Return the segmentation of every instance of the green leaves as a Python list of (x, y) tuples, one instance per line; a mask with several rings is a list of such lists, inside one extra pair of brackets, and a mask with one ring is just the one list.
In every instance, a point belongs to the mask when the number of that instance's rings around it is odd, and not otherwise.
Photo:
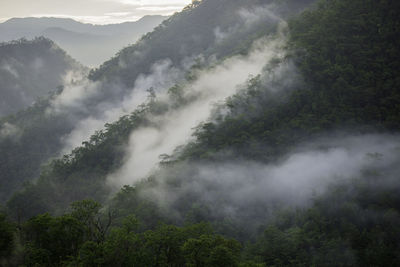
[(24, 239), (26, 247), (25, 254), (26, 260), (29, 265), (34, 265), (37, 263), (43, 264), (45, 266), (55, 266), (68, 259), (69, 256), (73, 255), (77, 255), (81, 245), (84, 241), (84, 227), (77, 219), (70, 215), (66, 215), (55, 218), (48, 214), (44, 214), (34, 217), (24, 224), (23, 227)]
[(2, 259), (6, 259), (10, 256), (13, 250), (14, 246), (14, 237), (15, 227), (12, 223), (8, 221), (5, 214), (0, 213), (0, 263)]
[(237, 266), (239, 262), (239, 258), (241, 246), (237, 241), (233, 240), (226, 239), (221, 236), (215, 235), (202, 235), (198, 238), (192, 238), (187, 240), (182, 247), (182, 251), (185, 256), (187, 266), (199, 266), (197, 267), (206, 266)]

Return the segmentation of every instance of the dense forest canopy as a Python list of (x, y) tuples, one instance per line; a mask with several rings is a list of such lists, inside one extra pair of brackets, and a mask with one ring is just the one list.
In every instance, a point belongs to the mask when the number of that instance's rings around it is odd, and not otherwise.
[[(115, 121), (122, 116), (127, 116), (147, 98), (147, 90), (151, 89), (158, 93), (163, 93), (175, 84), (181, 83), (193, 76), (196, 70), (214, 64), (217, 49), (226, 56), (230, 54), (246, 54), (252, 42), (264, 35), (274, 31), (279, 20), (265, 7), (256, 12), (257, 5), (270, 4), (274, 1), (235, 2), (205, 1), (189, 5), (184, 11), (173, 16), (163, 23), (172, 24), (167, 27), (161, 26), (145, 36), (136, 44), (124, 49), (113, 59), (91, 74), (99, 76), (99, 81), (91, 81), (81, 77), (83, 75), (71, 75), (70, 81), (54, 94), (26, 110), (2, 121), (2, 129), (19, 129), (17, 141), (10, 142), (10, 138), (0, 139), (3, 155), (1, 169), (4, 174), (0, 179), (9, 185), (0, 188), (0, 198), (4, 201), (25, 182), (31, 181), (38, 177), (41, 166), (51, 158), (69, 152), (89, 139), (94, 132), (103, 128), (105, 124)], [(301, 5), (295, 1), (283, 1), (284, 4), (271, 7), (285, 15), (297, 12), (311, 1), (306, 1)], [(111, 68), (100, 75), (101, 71), (114, 61), (119, 63), (113, 67), (117, 71), (111, 75)], [(208, 16), (218, 17), (217, 21), (211, 20), (201, 24), (202, 19)], [(191, 24), (192, 35), (181, 32)], [(241, 15), (238, 21), (232, 19), (231, 12)], [(205, 52), (193, 42), (207, 48), (211, 52)], [(173, 50), (186, 51), (185, 53), (172, 53)], [(134, 55), (141, 55), (137, 60), (130, 57)], [(28, 160), (14, 160), (22, 157)], [(147, 52), (155, 57), (147, 57)], [(197, 36), (194, 41), (193, 36)]]
[[(91, 72), (82, 91), (96, 91), (73, 106), (64, 101), (76, 85), (67, 85), (56, 94), (25, 111), (1, 121), (3, 129), (14, 120), (24, 126), (24, 120), (33, 122), (18, 140), (0, 143), (2, 150), (19, 159), (14, 147), (21, 151), (30, 146), (20, 143), (54, 129), (60, 129), (60, 134), (53, 137), (57, 152), (62, 145), (59, 138), (75, 128), (64, 124), (80, 121), (107, 107), (112, 109), (119, 118), (107, 124), (71, 152), (47, 162), (39, 173), (37, 162), (30, 161), (31, 154), (25, 154), (32, 170), (27, 169), (26, 183), (10, 196), (0, 216), (1, 263), (12, 266), (359, 266), (399, 266), (400, 245), (399, 115), (400, 109), (399, 82), (399, 53), (400, 5), (398, 1), (333, 0), (309, 1), (281, 0), (249, 1), (197, 0), (169, 19), (134, 45), (123, 49), (113, 58)], [(42, 117), (45, 111), (57, 107), (61, 112), (54, 117)], [(73, 117), (63, 116), (72, 106), (76, 110)], [(115, 105), (135, 107), (121, 111)], [(39, 119), (43, 121), (40, 128), (34, 126)], [(3, 161), (1, 167), (5, 169), (10, 163)]]

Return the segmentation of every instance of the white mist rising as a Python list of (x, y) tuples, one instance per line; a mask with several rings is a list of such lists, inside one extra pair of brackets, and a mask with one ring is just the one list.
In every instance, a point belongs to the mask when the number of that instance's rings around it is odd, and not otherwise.
[(5, 138), (17, 138), (20, 133), (21, 130), (16, 126), (8, 122), (3, 123), (5, 124), (0, 125), (0, 139)]
[(245, 8), (241, 8), (236, 11), (234, 15), (237, 19), (235, 24), (223, 29), (218, 25), (214, 30), (215, 40), (218, 45), (226, 41), (230, 38), (236, 38), (238, 33), (251, 30), (253, 26), (254, 27), (261, 24), (266, 25), (274, 25), (280, 23), (285, 24), (285, 21), (277, 15), (274, 9), (274, 5), (258, 5)]
[(281, 59), (285, 56), (282, 47), (286, 40), (281, 35), (273, 39), (266, 39), (255, 41), (252, 51), (246, 56), (236, 56), (226, 60), (212, 69), (201, 72), (197, 80), (184, 89), (186, 94), (192, 94), (198, 96), (195, 101), (179, 109), (172, 110), (162, 115), (150, 118), (151, 121), (155, 122), (156, 127), (146, 127), (138, 129), (131, 134), (126, 160), (122, 168), (115, 173), (109, 176), (109, 182), (113, 185), (119, 186), (127, 184), (131, 184), (147, 176), (157, 165), (159, 161), (159, 155), (172, 153), (175, 148), (186, 143), (190, 140), (194, 128), (200, 123), (208, 119), (215, 104), (226, 99), (237, 91), (238, 86), (246, 82), (249, 77), (257, 75), (261, 72), (264, 66), (270, 61), (277, 58)]
[[(86, 73), (69, 72), (65, 75), (64, 88), (61, 93), (52, 99), (51, 107), (47, 109), (47, 114), (66, 114), (74, 127), (71, 131), (62, 137), (63, 148), (59, 155), (69, 153), (75, 148), (81, 145), (83, 141), (89, 140), (91, 135), (97, 131), (103, 129), (105, 124), (115, 121), (120, 117), (133, 111), (147, 99), (150, 87), (160, 97), (164, 97), (168, 88), (182, 81), (188, 70), (200, 59), (204, 60), (202, 55), (193, 55), (182, 59), (180, 64), (175, 65), (167, 58), (154, 62), (149, 73), (138, 76), (132, 88), (126, 88), (122, 83), (94, 82), (86, 78)], [(267, 62), (270, 55), (262, 59), (261, 46), (265, 45), (265, 40), (255, 45), (253, 54), (247, 59), (240, 59), (244, 62), (247, 60), (247, 65), (240, 66), (241, 62), (238, 57), (228, 60), (223, 64), (226, 69), (224, 77), (214, 77), (210, 72), (200, 81), (190, 89), (191, 93), (207, 94), (200, 105), (197, 101), (198, 108), (202, 109), (201, 114), (209, 114), (210, 102), (217, 102), (232, 94), (236, 86), (246, 80), (250, 73), (254, 75), (260, 73), (260, 65)], [(280, 21), (281, 25), (281, 32), (286, 23), (271, 12), (269, 5), (250, 9), (241, 9), (237, 11), (238, 21), (238, 26), (247, 28), (261, 21), (274, 24)], [(283, 33), (279, 38), (264, 48), (265, 50), (272, 49), (270, 53), (281, 54), (272, 56), (282, 57), (283, 48), (278, 51), (272, 46), (283, 43), (284, 38)], [(170, 145), (163, 144), (166, 151), (159, 150), (160, 154), (171, 152), (171, 148), (187, 139), (175, 142)], [(207, 116), (195, 117), (190, 127), (193, 127), (208, 117)], [(229, 69), (228, 65), (237, 64), (236, 69)], [(145, 54), (136, 53), (137, 61)], [(121, 58), (119, 67), (123, 68), (125, 64)], [(171, 116), (180, 116), (180, 111), (176, 111)], [(204, 79), (210, 79), (209, 84), (205, 83)], [(188, 135), (189, 130), (185, 130), (184, 136)], [(256, 64), (252, 67), (252, 61), (257, 62)], [(196, 103), (191, 107), (196, 110)], [(216, 95), (209, 94), (212, 90)], [(207, 60), (212, 62), (212, 56)], [(157, 163), (153, 159), (151, 164)], [(158, 117), (157, 120), (165, 121)], [(225, 86), (230, 89), (224, 90)], [(214, 87), (219, 87), (215, 91)]]
[(186, 196), (191, 196), (193, 203), (201, 203), (209, 208), (209, 216), (223, 218), (230, 218), (249, 225), (253, 223), (263, 223), (275, 207), (304, 207), (311, 203), (313, 197), (324, 193), (330, 185), (343, 183), (362, 177), (363, 173), (368, 170), (383, 172), (387, 176), (384, 181), (376, 181), (380, 187), (389, 187), (400, 182), (391, 183), (389, 170), (393, 173), (393, 166), (398, 166), (400, 159), (400, 137), (388, 135), (361, 135), (321, 139), (297, 147), (276, 163), (267, 164), (251, 161), (230, 160), (222, 158), (217, 162), (200, 163), (192, 162), (183, 162), (171, 169), (167, 168), (158, 173), (156, 186), (150, 187), (142, 191), (142, 197), (154, 201), (170, 216), (178, 218), (183, 217), (177, 208)]
[[(74, 73), (67, 73), (65, 80), (65, 86), (62, 92), (52, 100), (51, 107), (46, 111), (49, 113), (66, 113), (74, 122), (75, 127), (71, 132), (61, 138), (64, 146), (60, 154), (70, 153), (72, 149), (81, 145), (83, 141), (88, 140), (95, 131), (103, 129), (105, 124), (115, 121), (122, 116), (130, 113), (146, 100), (150, 88), (157, 92), (161, 93), (173, 85), (183, 77), (184, 71), (174, 67), (169, 59), (156, 62), (151, 68), (149, 75), (139, 75), (133, 88), (125, 88), (119, 84), (109, 84), (91, 81), (86, 78)], [(111, 91), (114, 97), (110, 99), (107, 98), (103, 99), (105, 91)]]

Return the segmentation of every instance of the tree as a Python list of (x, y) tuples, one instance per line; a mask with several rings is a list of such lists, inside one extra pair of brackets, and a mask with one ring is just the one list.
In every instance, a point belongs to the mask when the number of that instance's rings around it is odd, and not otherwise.
[(237, 266), (239, 262), (239, 258), (241, 246), (238, 242), (232, 239), (226, 239), (221, 236), (217, 235), (203, 235), (198, 238), (192, 238), (187, 240), (182, 247), (182, 251), (184, 255), (187, 266), (199, 267), (204, 266)]
[(114, 214), (110, 211), (107, 212), (106, 219), (100, 211), (102, 209), (100, 204), (92, 200), (81, 200), (83, 201), (78, 201), (71, 204), (71, 216), (75, 218), (84, 225), (85, 228), (86, 240), (90, 240), (98, 242), (104, 241), (107, 233), (114, 217)]
[(13, 224), (8, 221), (5, 214), (0, 213), (0, 263), (11, 255), (14, 245), (14, 238), (15, 228)]

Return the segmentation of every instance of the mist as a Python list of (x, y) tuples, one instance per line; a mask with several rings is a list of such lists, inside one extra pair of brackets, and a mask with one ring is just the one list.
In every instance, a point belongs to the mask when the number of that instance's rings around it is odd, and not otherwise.
[(99, 25), (87, 24), (76, 21), (76, 17), (70, 18), (62, 18), (62, 15), (47, 16), (35, 15), (34, 17), (18, 18), (11, 18), (5, 22), (0, 24), (0, 42), (4, 42), (24, 38), (30, 39), (39, 36), (43, 36), (52, 40), (62, 47), (71, 56), (86, 66), (90, 67), (94, 67), (98, 66), (115, 55), (120, 49), (139, 40), (141, 36), (151, 31), (164, 20), (168, 18), (167, 16), (145, 16), (134, 22), (123, 21), (124, 23)]
[[(216, 64), (214, 56), (205, 59), (202, 54), (184, 57), (179, 64), (173, 64), (171, 60), (167, 58), (154, 62), (151, 67), (149, 73), (138, 75), (132, 88), (128, 88), (117, 80), (110, 83), (106, 81), (100, 82), (93, 82), (83, 77), (69, 77), (62, 93), (52, 100), (52, 106), (47, 113), (68, 113), (76, 125), (73, 130), (61, 138), (64, 146), (60, 153), (62, 155), (71, 151), (76, 147), (81, 145), (83, 141), (88, 140), (93, 133), (104, 128), (104, 124), (115, 121), (120, 117), (134, 111), (140, 104), (144, 103), (149, 95), (148, 90), (153, 90), (159, 100), (168, 98), (167, 90), (175, 84), (180, 84), (185, 81), (185, 76), (196, 63), (205, 61), (210, 65)], [(246, 57), (237, 56), (227, 60), (219, 67), (215, 67), (209, 71), (198, 73), (198, 80), (183, 90), (187, 98), (193, 97), (199, 100), (184, 109), (178, 111), (174, 110), (152, 120), (162, 124), (161, 129), (156, 130), (157, 134), (153, 134), (153, 141), (146, 140), (150, 146), (159, 139), (156, 135), (162, 136), (163, 141), (159, 148), (149, 149), (146, 153), (148, 157), (146, 163), (137, 163), (141, 166), (147, 166), (145, 171), (138, 170), (135, 166), (136, 174), (132, 181), (140, 179), (156, 165), (160, 154), (171, 153), (175, 147), (183, 144), (188, 141), (194, 127), (206, 119), (210, 114), (213, 104), (223, 100), (236, 92), (237, 86), (245, 82), (251, 75), (255, 76), (261, 72), (263, 66), (273, 59), (282, 59), (284, 54), (283, 46), (286, 40), (285, 31), (287, 24), (282, 20), (279, 25), (278, 35), (270, 38), (256, 41), (253, 45), (252, 52)], [(243, 21), (249, 20), (248, 16), (255, 20), (265, 13), (267, 9), (263, 8), (261, 13), (254, 13), (250, 10), (241, 10)], [(170, 118), (179, 118), (180, 122), (171, 122), (169, 127)], [(178, 136), (178, 138), (166, 137), (163, 131), (170, 132), (169, 136)], [(137, 158), (128, 149), (129, 158)], [(192, 117), (186, 117), (180, 114), (197, 114)], [(132, 179), (122, 178), (128, 182)], [(166, 128), (174, 129), (175, 133)], [(131, 143), (139, 142), (132, 139)], [(125, 63), (119, 62), (122, 67)], [(144, 145), (143, 141), (138, 141)], [(143, 155), (143, 151), (138, 153)], [(141, 129), (147, 131), (150, 129)]]
[(200, 205), (207, 208), (207, 216), (221, 220), (226, 219), (232, 220), (247, 228), (255, 230), (257, 226), (267, 223), (273, 216), (277, 209), (288, 208), (303, 208), (308, 207), (316, 196), (323, 195), (331, 186), (347, 183), (357, 179), (364, 179), (363, 174), (368, 171), (385, 174), (382, 178), (372, 181), (371, 186), (381, 190), (400, 185), (396, 177), (399, 170), (400, 153), (400, 137), (392, 135), (343, 135), (339, 137), (323, 138), (306, 143), (300, 145), (274, 163), (267, 164), (255, 161), (222, 156), (215, 162), (183, 162), (170, 168), (166, 167), (159, 170), (152, 185), (141, 191), (141, 196), (145, 199), (156, 202), (161, 209), (171, 218), (184, 221), (187, 210), (192, 205)]
[[(60, 153), (62, 154), (69, 153), (76, 147), (80, 146), (82, 142), (89, 139), (92, 134), (99, 130), (103, 129), (105, 124), (115, 121), (123, 115), (129, 114), (137, 108), (140, 104), (144, 103), (149, 95), (149, 89), (157, 93), (162, 93), (179, 81), (183, 79), (185, 70), (173, 66), (171, 60), (165, 59), (152, 64), (149, 75), (140, 74), (135, 81), (135, 85), (131, 88), (127, 88), (120, 83), (94, 82), (78, 75), (75, 76), (70, 74), (66, 80), (66, 85), (61, 93), (51, 101), (51, 106), (47, 111), (48, 114), (61, 113), (67, 114), (75, 121), (73, 130), (61, 138), (64, 146)], [(104, 96), (111, 93), (111, 97)]]
[(285, 24), (285, 22), (282, 18), (278, 16), (274, 9), (274, 5), (259, 5), (248, 8), (242, 8), (236, 11), (237, 21), (234, 25), (232, 25), (227, 28), (222, 28), (218, 25), (214, 30), (215, 39), (216, 43), (222, 43), (230, 38), (234, 38), (241, 34), (241, 32), (246, 32), (252, 30), (252, 28), (262, 24), (267, 25), (275, 25), (279, 23)]
[[(118, 120), (121, 116), (131, 113), (148, 98), (150, 90), (156, 93), (158, 100), (168, 98), (167, 90), (175, 84), (180, 84), (185, 81), (185, 76), (194, 64), (201, 61), (212, 65), (215, 60), (213, 55), (206, 59), (200, 54), (184, 57), (179, 64), (175, 64), (168, 58), (161, 59), (152, 64), (148, 73), (138, 75), (132, 87), (127, 87), (116, 79), (111, 82), (103, 81), (94, 82), (79, 73), (68, 73), (65, 77), (63, 90), (51, 100), (51, 107), (47, 109), (47, 114), (64, 114), (68, 116), (74, 126), (71, 132), (61, 137), (63, 147), (59, 153), (60, 156), (70, 152), (81, 144), (97, 131), (104, 129), (105, 124)], [(138, 164), (146, 167), (146, 171), (137, 170), (134, 181), (141, 178), (157, 164), (159, 154), (171, 153), (175, 147), (185, 143), (192, 133), (191, 129), (207, 118), (213, 105), (236, 92), (237, 86), (246, 81), (250, 76), (259, 74), (263, 65), (274, 57), (283, 59), (283, 45), (286, 39), (285, 34), (286, 23), (273, 14), (269, 6), (249, 9), (241, 9), (237, 12), (242, 26), (250, 27), (266, 17), (269, 22), (274, 24), (280, 21), (279, 35), (273, 40), (259, 40), (253, 46), (253, 50), (247, 59), (237, 57), (225, 61), (221, 67), (200, 74), (199, 81), (185, 89), (185, 94), (190, 94), (199, 100), (183, 110), (172, 111), (152, 120), (162, 123), (162, 130), (158, 129), (149, 144), (156, 142), (158, 133), (164, 140), (160, 148), (147, 151), (149, 157), (145, 164)], [(163, 131), (170, 132), (168, 128), (175, 129), (177, 133), (170, 133), (169, 136), (175, 135), (179, 138), (165, 137)], [(194, 112), (199, 115), (186, 118), (180, 114), (189, 114)], [(170, 119), (177, 117), (182, 122), (173, 122), (168, 126)], [(124, 63), (120, 58), (119, 66), (124, 69)], [(139, 58), (143, 56), (139, 51), (134, 55)], [(127, 153), (132, 156), (131, 148)], [(167, 139), (176, 140), (168, 143)], [(131, 143), (139, 142), (132, 139)], [(234, 37), (234, 31), (229, 34)], [(146, 132), (150, 129), (140, 129)], [(225, 76), (216, 77), (221, 74)], [(241, 67), (242, 63), (246, 64)]]
[(10, 123), (6, 122), (1, 125), (0, 126), (0, 139), (5, 138), (17, 138), (20, 132), (20, 128), (19, 130), (18, 127)]
[(118, 187), (127, 184), (132, 184), (150, 174), (153, 169), (158, 165), (160, 154), (172, 154), (175, 148), (185, 144), (190, 140), (195, 127), (209, 118), (216, 105), (230, 96), (237, 92), (238, 88), (251, 77), (259, 74), (263, 68), (269, 61), (283, 58), (285, 54), (282, 49), (282, 46), (285, 42), (283, 36), (279, 35), (275, 38), (258, 40), (254, 43), (252, 51), (246, 56), (237, 56), (224, 61), (220, 64), (210, 69), (199, 72), (198, 77), (193, 83), (187, 84), (184, 90), (186, 98), (196, 99), (181, 108), (171, 110), (164, 114), (150, 117), (150, 121), (154, 122), (155, 127), (148, 127), (140, 128), (132, 133), (130, 139), (125, 162), (122, 168), (108, 178), (110, 184)]
[[(135, 25), (128, 22), (116, 25), (90, 25), (59, 18), (30, 18), (12, 19), (0, 25), (0, 34), (46, 33), (50, 38), (23, 39), (0, 44), (0, 124), (0, 207), (0, 242), (5, 249), (0, 252), (0, 265), (13, 266), (195, 266), (397, 266), (400, 261), (400, 97), (398, 71), (400, 52), (394, 29), (400, 22), (396, 12), (400, 6), (396, 1), (369, 1), (367, 6), (362, 0), (194, 0), (182, 10), (163, 20), (160, 16), (143, 18)], [(111, 12), (104, 13), (124, 17), (130, 12)], [(134, 45), (123, 46), (146, 32)]]
[(31, 41), (23, 40), (0, 44), (0, 91), (2, 98), (0, 101), (0, 116), (7, 116), (33, 105), (40, 99), (46, 98), (57, 90), (57, 87), (64, 83), (64, 77), (73, 72), (79, 73), (86, 75), (86, 69), (70, 58), (58, 47), (49, 40), (42, 38), (38, 38)]

